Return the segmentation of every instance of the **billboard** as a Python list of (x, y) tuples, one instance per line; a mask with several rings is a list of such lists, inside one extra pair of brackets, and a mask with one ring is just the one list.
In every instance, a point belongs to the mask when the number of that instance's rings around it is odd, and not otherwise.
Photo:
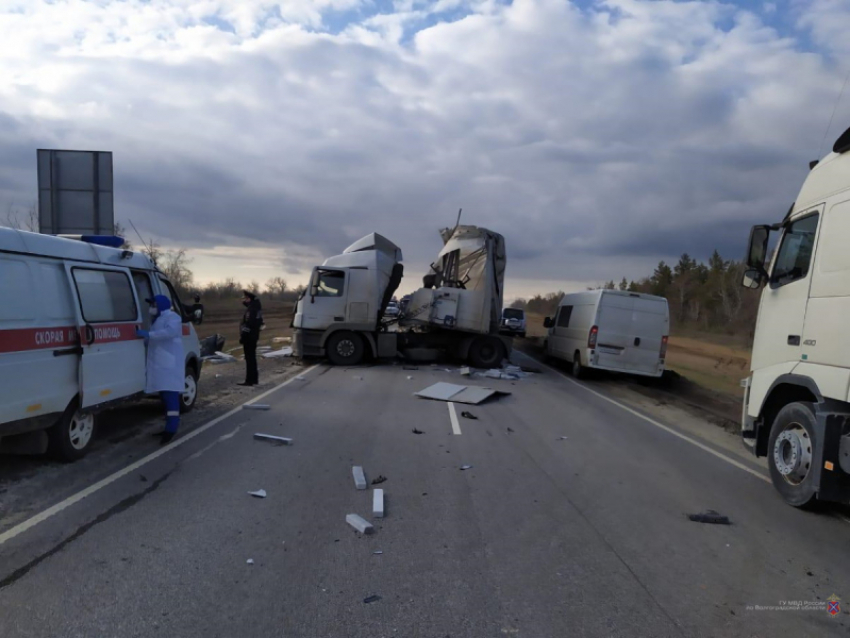
[(41, 233), (58, 235), (62, 234), (77, 235), (83, 234), (112, 235), (114, 227), (113, 192), (113, 169), (112, 152), (41, 149), (37, 149), (39, 228)]

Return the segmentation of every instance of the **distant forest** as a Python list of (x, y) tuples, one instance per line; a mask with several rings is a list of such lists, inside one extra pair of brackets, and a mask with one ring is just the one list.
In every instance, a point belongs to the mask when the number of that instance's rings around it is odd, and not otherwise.
[[(651, 294), (667, 298), (670, 308), (671, 328), (680, 332), (691, 330), (736, 335), (751, 343), (754, 332), (758, 306), (759, 292), (743, 288), (741, 282), (745, 266), (742, 262), (723, 259), (716, 249), (707, 263), (698, 262), (685, 253), (672, 268), (662, 260), (652, 274), (637, 281), (629, 281), (625, 277), (618, 283), (611, 281), (596, 288), (613, 289)], [(523, 308), (530, 313), (547, 316), (553, 316), (563, 293), (559, 291), (526, 299), (517, 299), (511, 307)]]

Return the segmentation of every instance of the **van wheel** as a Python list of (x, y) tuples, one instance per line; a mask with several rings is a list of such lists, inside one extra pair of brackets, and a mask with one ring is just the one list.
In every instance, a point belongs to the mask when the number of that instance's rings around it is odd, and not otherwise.
[(335, 365), (357, 365), (364, 359), (365, 349), (362, 338), (354, 332), (346, 331), (340, 331), (332, 335), (328, 340), (326, 347), (327, 358)]
[(67, 409), (57, 423), (48, 430), (48, 453), (56, 459), (65, 462), (75, 461), (86, 455), (94, 441), (95, 419), (92, 413), (82, 413), (78, 408), (75, 400)]
[(571, 371), (574, 378), (579, 379), (583, 379), (587, 378), (587, 371), (585, 367), (581, 364), (580, 352), (576, 351), (573, 358)]
[(472, 366), (478, 368), (485, 368), (489, 369), (499, 367), (505, 355), (503, 346), (500, 340), (492, 338), (479, 338), (474, 340), (470, 347), (468, 354), (468, 359)]
[(180, 410), (181, 413), (188, 413), (194, 408), (198, 395), (198, 377), (193, 366), (187, 366), (185, 371), (184, 390), (181, 395)]
[(815, 429), (814, 405), (807, 402), (794, 402), (783, 407), (774, 420), (769, 436), (767, 454), (769, 470), (774, 486), (788, 504), (800, 508), (811, 506), (816, 499), (816, 487), (813, 483), (811, 468), (813, 461), (813, 436)]

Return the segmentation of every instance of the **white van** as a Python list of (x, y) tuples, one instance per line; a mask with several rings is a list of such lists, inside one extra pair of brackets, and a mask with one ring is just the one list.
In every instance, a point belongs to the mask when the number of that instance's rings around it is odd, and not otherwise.
[(97, 411), (145, 395), (145, 341), (136, 337), (136, 328), (149, 328), (151, 320), (145, 300), (161, 293), (171, 299), (175, 312), (184, 314), (185, 390), (182, 396), (182, 410), (189, 411), (196, 401), (200, 364), (198, 338), (171, 284), (145, 255), (94, 244), (103, 237), (84, 241), (0, 228), (0, 449), (14, 447), (26, 436), (29, 451), (50, 451), (59, 458), (70, 461), (82, 457), (91, 446)]
[(573, 375), (581, 379), (587, 368), (615, 371), (659, 378), (663, 374), (669, 330), (669, 314), (667, 301), (664, 297), (614, 290), (595, 290), (564, 295), (559, 304), (557, 315), (553, 318), (547, 317), (544, 322), (548, 332), (544, 348), (547, 356), (571, 362)]

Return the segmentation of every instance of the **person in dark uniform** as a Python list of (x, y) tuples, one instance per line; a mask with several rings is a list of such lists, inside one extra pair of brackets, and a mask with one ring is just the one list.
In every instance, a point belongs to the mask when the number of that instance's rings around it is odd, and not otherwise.
[(246, 381), (237, 385), (246, 386), (253, 386), (259, 383), (257, 360), (256, 354), (260, 331), (264, 323), (262, 315), (261, 303), (255, 294), (249, 291), (243, 291), (243, 304), (246, 308), (240, 327), (240, 343), (243, 347), (246, 365)]

